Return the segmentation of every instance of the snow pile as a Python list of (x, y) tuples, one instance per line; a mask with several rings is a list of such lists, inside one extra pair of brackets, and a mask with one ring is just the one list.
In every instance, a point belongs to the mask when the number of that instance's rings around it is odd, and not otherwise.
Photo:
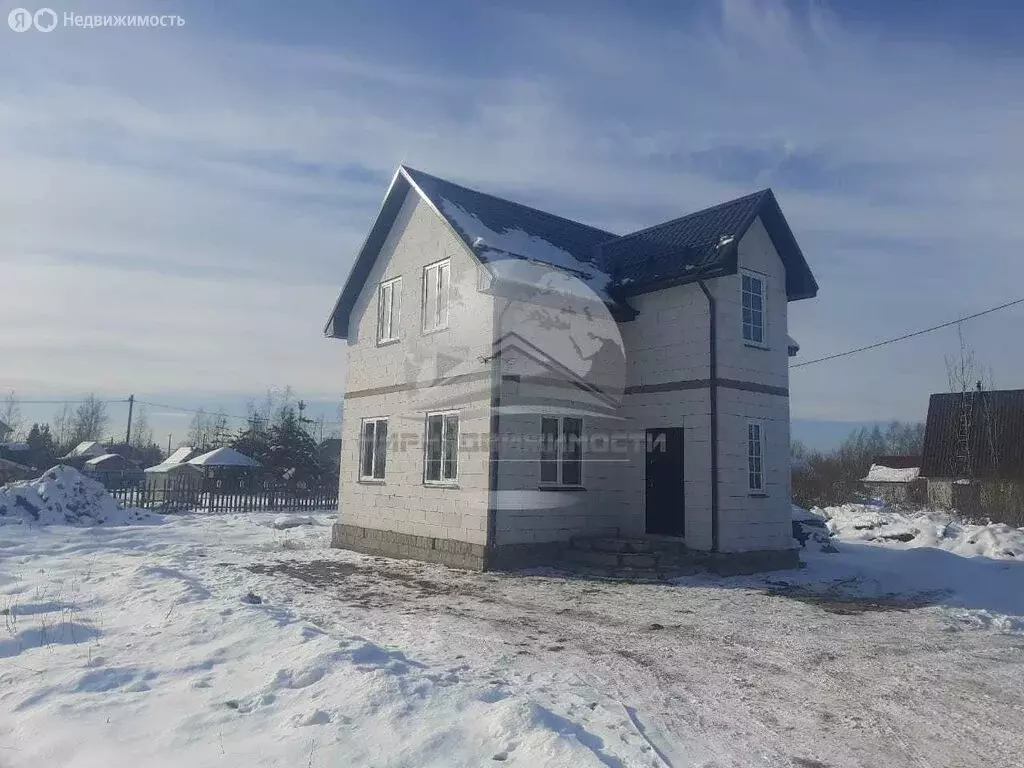
[(949, 511), (927, 510), (915, 513), (902, 513), (888, 508), (854, 504), (812, 510), (825, 518), (829, 529), (838, 540), (863, 541), (903, 546), (908, 548), (933, 547), (964, 556), (981, 556), (999, 559), (1018, 558), (1024, 560), (1024, 530), (1003, 524), (991, 523), (985, 525), (961, 523)]
[(0, 488), (0, 524), (71, 525), (123, 525), (142, 522), (158, 522), (160, 517), (142, 509), (125, 509), (112, 497), (100, 483), (84, 476), (74, 468), (61, 465), (48, 470), (35, 480), (12, 483)]
[(894, 468), (872, 463), (867, 476), (862, 480), (866, 482), (909, 482), (917, 479), (919, 472), (919, 467), (903, 468)]
[(796, 504), (791, 504), (791, 518), (793, 522), (793, 532), (794, 538), (802, 548), (831, 553), (837, 551), (831, 540), (831, 533), (822, 516), (814, 514)]
[(272, 526), (276, 529), (280, 530), (298, 527), (305, 525), (313, 525), (316, 523), (310, 515), (287, 514), (281, 514), (272, 521)]

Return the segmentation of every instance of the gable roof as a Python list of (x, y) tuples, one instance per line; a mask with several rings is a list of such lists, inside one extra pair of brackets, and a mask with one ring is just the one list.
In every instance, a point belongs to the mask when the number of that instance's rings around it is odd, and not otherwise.
[(188, 461), (188, 464), (196, 466), (225, 467), (260, 467), (259, 462), (236, 450), (229, 447), (222, 447), (210, 451)]
[(418, 193), (480, 262), (494, 264), (511, 259), (541, 263), (580, 278), (607, 304), (617, 319), (630, 319), (636, 315), (624, 300), (629, 296), (736, 272), (738, 242), (759, 216), (785, 265), (787, 296), (791, 300), (816, 296), (818, 286), (770, 188), (624, 236), (465, 187), (403, 165), (397, 169), (377, 216), (356, 257), (353, 267), (325, 328), (326, 336), (347, 339), (349, 315), (410, 189)]
[[(1024, 389), (935, 394), (930, 396), (920, 475), (925, 477), (942, 478), (995, 479), (1024, 481)], [(968, 472), (964, 472), (963, 450), (959, 426), (965, 397), (970, 406), (970, 426), (967, 433)]]
[(624, 295), (628, 296), (737, 272), (738, 246), (743, 236), (759, 216), (786, 268), (786, 288), (789, 301), (816, 296), (818, 286), (770, 188), (759, 191), (607, 242), (600, 246), (601, 260), (622, 284)]
[(103, 455), (107, 452), (104, 446), (97, 441), (83, 441), (78, 444), (62, 458), (66, 459), (86, 457), (95, 457)]
[(191, 446), (181, 446), (163, 460), (162, 464), (169, 465), (181, 464), (192, 458), (197, 454), (196, 449)]

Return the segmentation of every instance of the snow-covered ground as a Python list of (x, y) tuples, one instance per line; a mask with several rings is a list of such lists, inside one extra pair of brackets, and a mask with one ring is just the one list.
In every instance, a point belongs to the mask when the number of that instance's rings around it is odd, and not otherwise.
[(840, 539), (838, 554), (805, 553), (805, 569), (743, 578), (690, 577), (667, 585), (639, 585), (547, 575), (476, 574), (328, 549), (330, 514), (303, 519), (270, 514), (167, 517), (158, 526), (0, 526), (0, 764), (6, 768), (73, 766), (485, 766), (737, 766), (1019, 766), (1024, 743), (1024, 558), (964, 557), (942, 549)]

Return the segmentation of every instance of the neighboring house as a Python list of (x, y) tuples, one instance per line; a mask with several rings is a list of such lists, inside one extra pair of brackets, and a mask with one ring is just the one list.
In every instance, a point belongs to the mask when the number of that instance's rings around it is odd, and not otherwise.
[(13, 482), (32, 479), (37, 473), (31, 468), (16, 462), (0, 457), (0, 486)]
[(1004, 518), (1003, 522), (1018, 521), (1017, 525), (1024, 525), (1024, 389), (935, 394), (930, 396), (920, 475), (928, 479), (928, 503), (957, 509), (965, 513)]
[(144, 469), (147, 490), (157, 493), (161, 493), (196, 490), (200, 487), (203, 477), (203, 471), (200, 467), (187, 463), (190, 459), (195, 458), (198, 452), (193, 447), (185, 446), (179, 448), (161, 463)]
[(137, 465), (119, 453), (106, 453), (86, 459), (82, 466), (82, 473), (101, 482), (108, 488), (121, 487), (137, 484), (144, 480), (144, 475)]
[(203, 474), (203, 485), (205, 490), (232, 491), (250, 490), (255, 482), (260, 463), (250, 457), (230, 447), (220, 447), (188, 460), (186, 464), (198, 468)]
[(80, 470), (84, 468), (86, 463), (91, 459), (99, 457), (109, 453), (108, 449), (97, 441), (83, 441), (78, 444), (60, 459), (61, 463), (74, 467)]
[(865, 489), (876, 498), (892, 504), (914, 504), (924, 502), (926, 495), (926, 482), (919, 478), (921, 456), (905, 456), (891, 455), (875, 457), (867, 474), (862, 480)]
[(716, 553), (748, 569), (795, 566), (790, 503), (788, 358), (799, 348), (787, 333), (787, 302), (816, 296), (818, 286), (770, 189), (653, 227), (621, 236), (453, 184), (404, 166), (399, 168), (327, 324), (327, 336), (348, 340), (348, 371), (341, 447), (340, 514), (331, 543), (358, 551), (412, 557), (472, 568), (502, 568), (550, 562), (573, 537), (661, 535), (684, 540), (688, 549)]

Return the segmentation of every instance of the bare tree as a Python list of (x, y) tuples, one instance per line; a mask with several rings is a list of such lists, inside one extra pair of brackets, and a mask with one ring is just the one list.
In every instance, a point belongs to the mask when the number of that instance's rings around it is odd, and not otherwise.
[(188, 444), (199, 450), (208, 450), (226, 445), (230, 442), (231, 437), (227, 414), (223, 409), (219, 409), (215, 414), (209, 414), (201, 407), (195, 413), (189, 427)]
[(991, 367), (986, 368), (978, 362), (975, 350), (966, 344), (962, 333), (962, 329), (958, 324), (959, 353), (956, 357), (945, 356), (949, 392), (965, 392), (973, 390), (993, 390), (993, 376)]
[(60, 411), (57, 412), (52, 422), (53, 429), (52, 429), (54, 440), (61, 451), (67, 451), (71, 446), (71, 442), (74, 418), (74, 412), (69, 403), (65, 403)]
[(85, 400), (81, 402), (75, 411), (72, 426), (72, 443), (76, 443), (89, 440), (102, 440), (109, 421), (105, 402), (97, 398), (94, 394), (89, 394)]
[(153, 431), (148, 422), (148, 414), (144, 406), (139, 406), (135, 411), (131, 433), (131, 439), (130, 446), (141, 449), (150, 447), (153, 443)]
[(23, 421), (19, 402), (15, 393), (12, 389), (9, 394), (0, 402), (0, 421), (8, 426), (11, 430), (9, 438), (14, 439), (20, 435)]
[(205, 409), (199, 408), (195, 413), (189, 425), (188, 440), (189, 444), (195, 448), (201, 450), (206, 448), (211, 443), (211, 417), (206, 413)]

